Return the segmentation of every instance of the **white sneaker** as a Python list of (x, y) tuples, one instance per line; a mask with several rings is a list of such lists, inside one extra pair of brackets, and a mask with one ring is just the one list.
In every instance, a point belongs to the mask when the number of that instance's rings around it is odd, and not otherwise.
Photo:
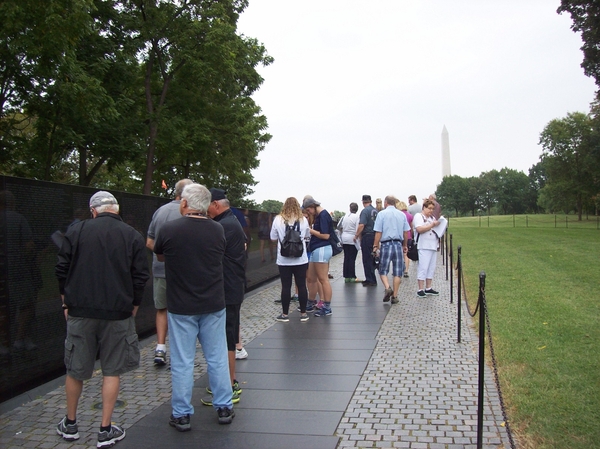
[(248, 358), (248, 354), (245, 348), (239, 349), (236, 348), (236, 353), (235, 357), (237, 360), (244, 359)]

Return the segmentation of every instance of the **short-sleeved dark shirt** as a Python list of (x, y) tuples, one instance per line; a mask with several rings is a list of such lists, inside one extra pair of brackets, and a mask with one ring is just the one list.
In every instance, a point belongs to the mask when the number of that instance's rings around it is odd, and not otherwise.
[(213, 219), (223, 226), (226, 242), (226, 247), (223, 262), (225, 301), (227, 305), (240, 304), (243, 302), (245, 291), (245, 268), (246, 256), (245, 247), (246, 237), (241, 224), (231, 210), (230, 208)]
[(377, 210), (371, 205), (364, 207), (360, 214), (359, 223), (364, 225), (363, 231), (362, 229), (362, 234), (370, 234), (375, 233), (373, 229), (375, 221), (377, 214)]
[[(327, 210), (323, 209), (316, 217), (313, 225), (313, 229), (323, 234), (331, 234), (333, 231), (333, 222), (331, 216)], [(310, 245), (310, 251), (313, 251), (318, 248), (327, 246), (331, 244), (329, 240), (325, 240), (315, 236), (311, 234)]]
[(223, 270), (223, 259), (225, 251), (226, 243), (223, 227), (218, 223), (212, 220), (203, 218), (183, 217), (163, 224), (154, 246), (154, 253), (164, 255), (167, 284), (167, 309), (169, 313), (184, 315), (196, 315), (215, 312), (225, 308)]

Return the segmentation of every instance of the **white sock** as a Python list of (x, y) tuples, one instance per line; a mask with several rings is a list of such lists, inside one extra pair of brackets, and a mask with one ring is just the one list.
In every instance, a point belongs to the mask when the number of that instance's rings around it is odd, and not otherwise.
[(167, 351), (166, 350), (166, 344), (157, 344), (156, 349), (157, 350)]

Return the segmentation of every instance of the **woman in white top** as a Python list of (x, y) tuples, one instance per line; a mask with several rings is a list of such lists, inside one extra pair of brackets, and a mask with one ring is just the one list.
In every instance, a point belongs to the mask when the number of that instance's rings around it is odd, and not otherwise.
[(439, 237), (431, 230), (440, 223), (433, 216), (435, 205), (433, 201), (426, 199), (423, 204), (423, 208), (421, 213), (417, 213), (413, 218), (413, 227), (418, 235), (418, 241), (417, 243), (419, 258), (417, 274), (418, 286), (417, 297), (424, 297), (428, 295), (436, 296), (440, 294), (432, 288), (432, 281), (436, 266), (437, 260), (437, 251), (439, 244)]
[[(306, 246), (306, 241), (309, 236), (309, 225), (307, 220), (303, 215), (299, 204), (295, 197), (291, 197), (286, 199), (280, 214), (276, 216), (273, 222), (270, 233), (270, 237), (272, 241), (277, 242), (277, 263), (279, 270), (282, 287), (281, 294), (282, 313), (277, 318), (278, 321), (286, 322), (290, 321), (288, 315), (291, 298), (292, 276), (298, 289), (298, 295), (301, 315), (300, 320), (302, 323), (308, 321), (308, 316), (306, 310), (308, 295), (306, 281), (306, 276), (308, 265), (308, 260)], [(294, 226), (297, 221), (299, 225), (299, 230), (303, 245), (303, 251), (301, 257), (286, 257), (281, 255), (281, 244), (285, 237), (287, 226)]]
[(356, 259), (358, 251), (355, 240), (355, 236), (359, 221), (359, 216), (357, 215), (358, 207), (357, 203), (350, 203), (349, 208), (351, 213), (343, 217), (338, 224), (338, 228), (341, 232), (341, 237), (340, 239), (343, 246), (344, 253), (343, 272), (343, 276), (346, 283), (362, 282), (361, 280), (357, 280), (355, 272)]

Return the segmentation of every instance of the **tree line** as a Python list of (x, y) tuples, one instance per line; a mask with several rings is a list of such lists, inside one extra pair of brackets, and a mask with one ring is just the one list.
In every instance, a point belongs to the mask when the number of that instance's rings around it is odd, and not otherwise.
[(177, 179), (189, 177), (208, 185), (227, 188), (231, 198), (242, 198), (252, 192), (251, 187), (256, 184), (250, 171), (259, 165), (258, 154), (272, 137), (267, 132), (267, 120), (251, 97), (264, 81), (256, 69), (274, 62), (256, 39), (237, 33), (237, 20), (248, 4), (246, 0), (4, 0), (0, 4), (0, 172), (8, 175), (160, 195), (164, 179), (167, 186), (173, 186)]
[(437, 187), (436, 194), (444, 209), (456, 216), (469, 214), (473, 216), (479, 213), (494, 214), (553, 213), (557, 212), (568, 213), (575, 212), (581, 221), (583, 213), (597, 214), (600, 207), (600, 116), (598, 106), (593, 104), (591, 113), (587, 114), (579, 112), (569, 113), (565, 118), (551, 120), (541, 133), (539, 143), (543, 149), (539, 162), (531, 167), (528, 174), (508, 168), (481, 173), (478, 177), (464, 178), (456, 175), (445, 177)]

